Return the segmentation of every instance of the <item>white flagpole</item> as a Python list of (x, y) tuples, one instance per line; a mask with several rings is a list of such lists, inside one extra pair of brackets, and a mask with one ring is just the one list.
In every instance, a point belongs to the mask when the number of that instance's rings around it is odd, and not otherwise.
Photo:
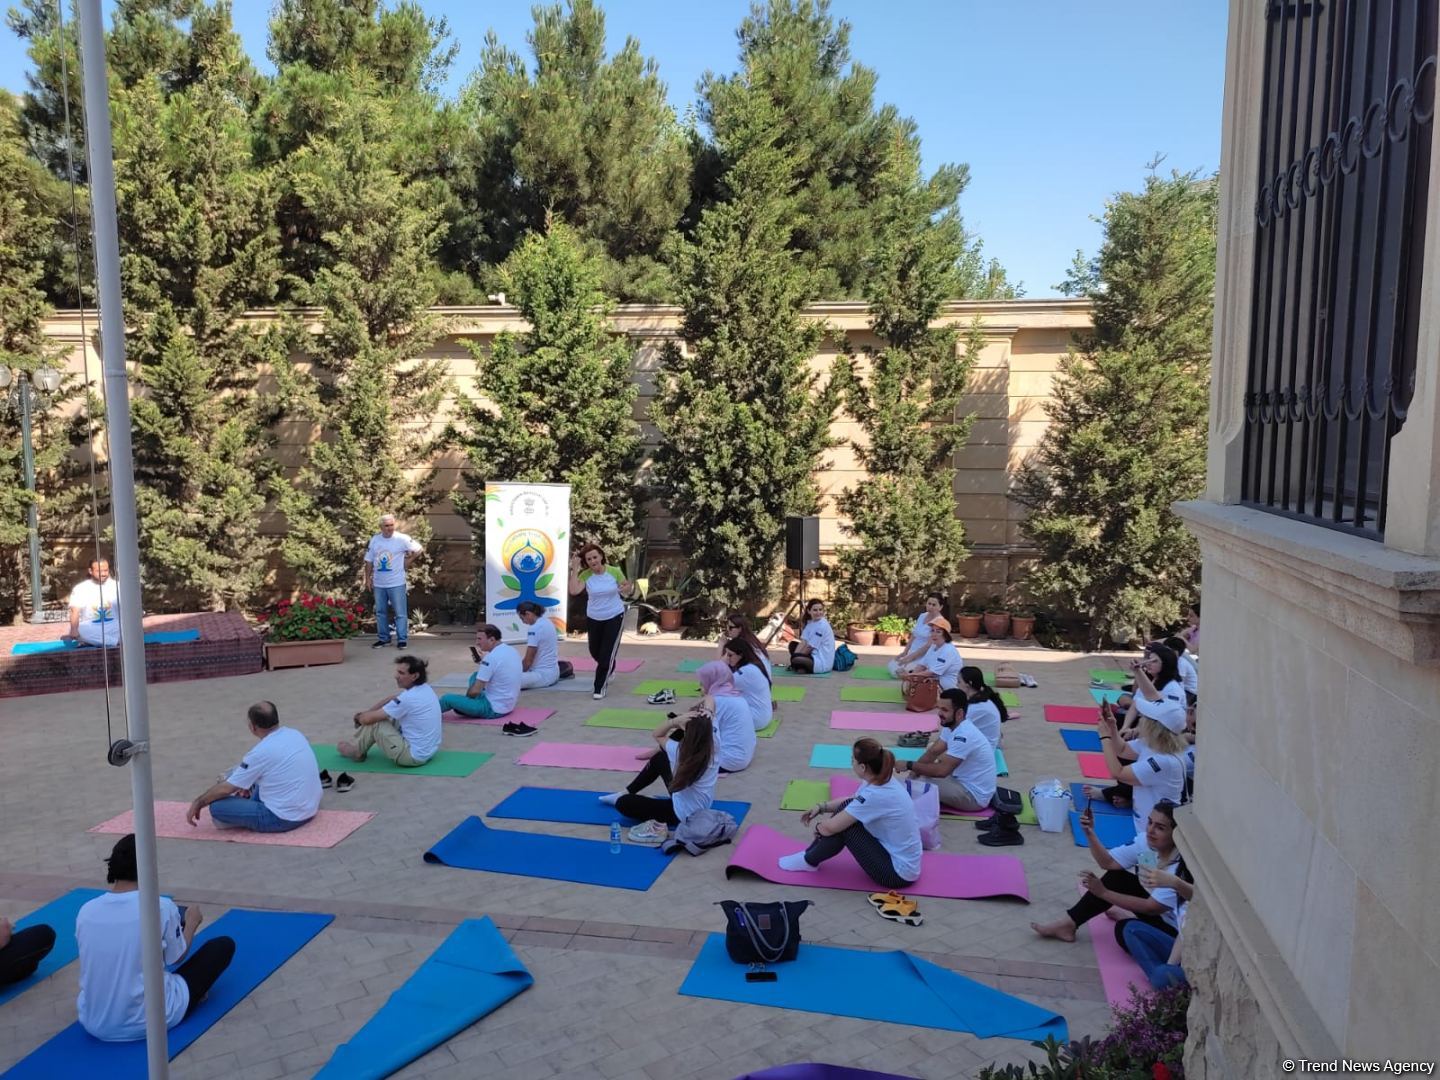
[(131, 752), (130, 764), (139, 883), (148, 1070), (150, 1080), (164, 1080), (168, 1075), (168, 1049), (149, 735), (149, 722), (128, 383), (126, 368), (115, 187), (103, 21), (100, 0), (79, 0), (85, 127), (93, 223), (94, 255), (100, 312), (103, 381), (110, 451), (110, 474), (124, 691)]

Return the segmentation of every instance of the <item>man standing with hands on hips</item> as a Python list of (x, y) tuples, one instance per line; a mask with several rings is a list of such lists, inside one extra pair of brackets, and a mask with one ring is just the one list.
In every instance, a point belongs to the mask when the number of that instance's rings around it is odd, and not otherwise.
[(387, 513), (380, 518), (380, 533), (371, 537), (364, 556), (364, 573), (365, 587), (373, 590), (377, 627), (377, 640), (371, 648), (386, 647), (390, 641), (390, 618), (393, 611), (397, 648), (404, 649), (408, 644), (408, 604), (406, 580), (406, 570), (412, 558), (422, 551), (421, 546), (408, 535), (397, 531), (395, 515)]

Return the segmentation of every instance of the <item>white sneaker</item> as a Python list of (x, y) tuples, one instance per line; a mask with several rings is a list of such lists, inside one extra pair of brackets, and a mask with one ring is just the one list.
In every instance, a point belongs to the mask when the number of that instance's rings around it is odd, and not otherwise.
[(656, 821), (647, 821), (632, 827), (628, 833), (629, 839), (633, 842), (638, 844), (656, 846), (664, 842), (668, 835), (668, 830), (666, 826)]
[(615, 806), (619, 798), (628, 792), (622, 790), (608, 794), (600, 795), (597, 801), (610, 806)]
[(607, 690), (603, 689), (600, 691), (592, 694), (592, 700), (601, 700), (605, 698)]
[(783, 870), (794, 872), (813, 872), (818, 871), (818, 867), (810, 865), (806, 860), (803, 851), (780, 857), (777, 861), (779, 867)]

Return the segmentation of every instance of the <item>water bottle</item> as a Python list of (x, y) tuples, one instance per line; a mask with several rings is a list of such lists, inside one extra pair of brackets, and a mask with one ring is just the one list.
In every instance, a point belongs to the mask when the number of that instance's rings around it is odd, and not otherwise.
[(610, 828), (610, 850), (612, 854), (619, 854), (621, 850), (621, 827), (619, 821), (612, 821)]

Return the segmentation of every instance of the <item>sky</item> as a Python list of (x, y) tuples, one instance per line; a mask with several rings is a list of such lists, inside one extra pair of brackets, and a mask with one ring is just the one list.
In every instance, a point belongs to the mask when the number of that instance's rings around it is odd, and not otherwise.
[[(877, 98), (917, 121), (927, 170), (944, 163), (968, 163), (972, 181), (960, 200), (965, 223), (1031, 298), (1054, 295), (1077, 249), (1092, 255), (1102, 239), (1096, 218), (1114, 193), (1140, 188), (1150, 160), (1164, 154), (1161, 170), (1218, 170), (1227, 3), (1211, 0), (833, 0), (832, 14), (852, 24), (851, 56), (878, 74)], [(737, 64), (736, 28), (749, 8), (749, 0), (601, 0), (612, 49), (633, 35), (646, 55), (656, 59), (677, 112), (695, 100), (695, 84), (707, 70), (729, 73)], [(420, 0), (427, 12), (446, 18), (459, 49), (449, 88), (458, 93), (477, 62), (487, 29), (528, 58), (529, 0)], [(234, 0), (235, 22), (252, 57), (268, 72), (265, 49), (270, 0)], [(0, 27), (0, 86), (20, 92), (28, 64), (20, 41)]]

